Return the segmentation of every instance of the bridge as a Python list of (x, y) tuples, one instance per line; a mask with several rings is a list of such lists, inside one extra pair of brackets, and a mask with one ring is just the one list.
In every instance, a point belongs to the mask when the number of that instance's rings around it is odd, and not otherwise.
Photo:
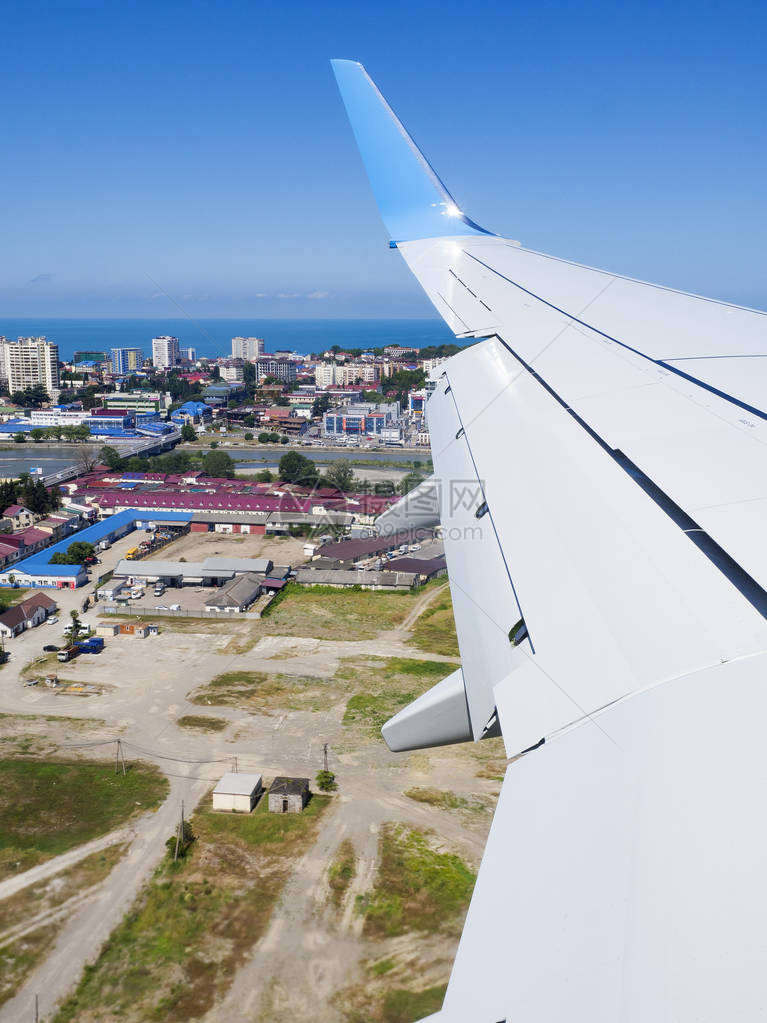
[[(145, 436), (122, 442), (117, 441), (112, 444), (122, 457), (145, 456), (162, 453), (171, 449), (181, 440), (181, 432), (175, 428), (173, 431), (159, 436)], [(77, 464), (73, 464), (55, 473), (38, 477), (47, 486), (52, 486), (73, 479), (82, 474), (82, 470)], [(106, 441), (99, 444), (100, 448), (109, 442)]]

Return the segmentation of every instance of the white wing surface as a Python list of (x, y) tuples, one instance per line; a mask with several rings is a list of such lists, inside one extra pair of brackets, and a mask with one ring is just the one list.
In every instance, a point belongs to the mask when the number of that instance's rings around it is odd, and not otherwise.
[[(463, 669), (384, 726), (385, 739), (397, 750), (485, 736), (501, 729), (509, 756), (528, 751), (509, 768), (440, 1021), (657, 1021), (767, 1018), (761, 978), (765, 948), (760, 922), (767, 908), (761, 863), (767, 835), (757, 804), (767, 785), (761, 723), (767, 706), (767, 529), (767, 319), (763, 313), (712, 301), (545, 256), (482, 230), (459, 209), (360, 65), (342, 60), (333, 66), (391, 239), (455, 335), (478, 341), (440, 367), (427, 410), (438, 494)], [(424, 522), (417, 494), (386, 513), (381, 526)]]

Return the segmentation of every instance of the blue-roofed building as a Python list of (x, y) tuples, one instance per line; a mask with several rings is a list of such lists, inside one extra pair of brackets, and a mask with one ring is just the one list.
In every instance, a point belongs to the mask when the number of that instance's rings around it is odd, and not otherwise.
[(152, 523), (189, 523), (192, 513), (142, 510), (129, 508), (100, 521), (33, 555), (16, 563), (9, 569), (0, 573), (0, 586), (31, 586), (45, 588), (75, 588), (88, 582), (88, 576), (83, 566), (51, 564), (51, 558), (57, 552), (65, 553), (73, 542), (80, 541), (96, 545), (105, 538), (111, 542), (138, 528), (143, 528)]
[(20, 432), (25, 433), (30, 432), (33, 427), (28, 419), (13, 419), (0, 424), (0, 434), (12, 435)]
[(181, 405), (178, 409), (173, 412), (171, 416), (172, 421), (178, 424), (183, 424), (188, 422), (197, 423), (204, 423), (212, 418), (213, 411), (211, 407), (203, 402), (199, 401), (190, 400)]

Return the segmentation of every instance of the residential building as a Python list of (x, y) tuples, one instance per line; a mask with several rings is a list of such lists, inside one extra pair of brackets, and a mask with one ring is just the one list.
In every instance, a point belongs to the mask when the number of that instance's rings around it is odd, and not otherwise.
[(355, 362), (346, 364), (326, 363), (318, 364), (315, 369), (315, 381), (317, 387), (322, 388), (333, 386), (347, 386), (361, 381), (366, 384), (376, 385), (380, 377), (380, 369), (377, 364), (368, 362)]
[(57, 604), (55, 600), (43, 593), (38, 593), (26, 599), (3, 613), (0, 617), (0, 633), (5, 637), (14, 637), (24, 630), (38, 625), (57, 610)]
[(396, 345), (392, 345), (384, 347), (383, 352), (385, 357), (398, 359), (403, 358), (412, 358), (418, 355), (420, 348)]
[(152, 339), (152, 361), (155, 368), (164, 369), (172, 368), (178, 363), (180, 356), (180, 351), (178, 338), (171, 336), (161, 336)]
[(256, 375), (258, 379), (269, 376), (275, 377), (277, 379), (284, 382), (294, 382), (297, 378), (297, 368), (295, 363), (287, 359), (280, 359), (270, 356), (264, 356), (259, 358), (255, 361)]
[(244, 378), (244, 372), (242, 366), (234, 363), (224, 363), (219, 365), (219, 371), (221, 379), (227, 382), (241, 382)]
[(8, 381), (8, 386), (11, 393), (41, 384), (53, 400), (57, 399), (60, 385), (58, 345), (48, 341), (44, 337), (20, 337), (17, 341), (3, 340), (0, 362), (4, 363), (5, 375)]
[(232, 357), (243, 359), (249, 361), (254, 361), (264, 354), (265, 348), (265, 343), (263, 338), (251, 337), (234, 337), (232, 340)]
[(193, 363), (197, 361), (197, 353), (196, 348), (192, 347), (185, 347), (180, 349), (180, 356), (182, 359)]
[(23, 506), (14, 503), (3, 511), (3, 518), (11, 520), (14, 530), (22, 529), (33, 525), (35, 520), (34, 514), (28, 509)]
[(447, 361), (448, 357), (437, 357), (435, 358), (419, 360), (419, 365), (428, 376), (439, 366)]
[(131, 348), (113, 348), (111, 351), (111, 359), (112, 369), (114, 373), (122, 375), (133, 372), (142, 368), (144, 360), (144, 352), (142, 348), (135, 347)]

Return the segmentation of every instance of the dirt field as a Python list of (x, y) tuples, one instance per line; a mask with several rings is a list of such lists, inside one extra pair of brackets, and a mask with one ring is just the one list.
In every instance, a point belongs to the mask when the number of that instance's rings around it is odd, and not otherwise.
[(303, 553), (303, 539), (291, 537), (279, 537), (250, 534), (198, 533), (191, 532), (157, 551), (144, 560), (170, 560), (177, 561), (183, 558), (191, 562), (204, 560), (211, 557), (250, 558), (268, 558), (278, 565), (290, 565), (295, 566), (303, 563), (306, 559)]
[[(58, 677), (98, 685), (103, 695), (78, 697), (21, 685), (21, 668), (39, 654), (48, 634), (25, 636), (0, 675), (0, 746), (48, 756), (62, 744), (77, 745), (77, 756), (104, 755), (81, 744), (120, 738), (128, 761), (148, 761), (162, 767), (171, 781), (171, 796), (99, 888), (97, 896), (73, 911), (55, 940), (42, 934), (47, 957), (0, 1013), (0, 1023), (24, 1017), (31, 993), (40, 991), (43, 1018), (52, 1019), (57, 1003), (79, 985), (85, 964), (97, 960), (103, 943), (112, 932), (116, 967), (123, 968), (120, 950), (141, 938), (132, 928), (142, 918), (165, 950), (163, 984), (169, 997), (180, 999), (186, 984), (206, 993), (194, 1005), (187, 999), (150, 1008), (209, 1023), (317, 1018), (329, 1023), (406, 1021), (438, 1007), (454, 954), (468, 886), (452, 910), (449, 932), (368, 927), (359, 906), (380, 905), (380, 865), (386, 849), (381, 838), (400, 825), (424, 835), (438, 856), (458, 857), (468, 872), (476, 872), (506, 763), (501, 740), (403, 755), (389, 753), (378, 732), (384, 718), (454, 669), (455, 660), (437, 651), (410, 643), (421, 616), (434, 604), (441, 617), (432, 644), (440, 648), (450, 623), (444, 588), (436, 585), (419, 594), (316, 592), (283, 601), (263, 621), (169, 620), (156, 638), (107, 638), (104, 651), (59, 666)], [(324, 743), (339, 784), (318, 825), (294, 856), (274, 859), (282, 890), (272, 906), (243, 904), (243, 910), (265, 910), (260, 924), (248, 934), (238, 928), (236, 949), (189, 922), (194, 911), (202, 924), (216, 916), (214, 893), (224, 920), (238, 884), (235, 877), (206, 894), (199, 886), (215, 877), (212, 869), (160, 878), (171, 884), (172, 900), (140, 895), (162, 857), (183, 799), (188, 813), (226, 770), (258, 771), (268, 783), (277, 773), (312, 778), (322, 768)], [(198, 533), (161, 551), (163, 557), (264, 556), (290, 564), (300, 541)], [(135, 977), (126, 972), (116, 989), (86, 979), (64, 1018), (111, 1020), (115, 994), (124, 1023), (144, 1023), (149, 1002), (131, 1000), (132, 983), (140, 994), (147, 979), (140, 969)], [(183, 944), (164, 945), (163, 929), (178, 914), (185, 933)], [(222, 983), (210, 984), (211, 964), (217, 964)], [(98, 622), (98, 611), (83, 615), (89, 625)]]

